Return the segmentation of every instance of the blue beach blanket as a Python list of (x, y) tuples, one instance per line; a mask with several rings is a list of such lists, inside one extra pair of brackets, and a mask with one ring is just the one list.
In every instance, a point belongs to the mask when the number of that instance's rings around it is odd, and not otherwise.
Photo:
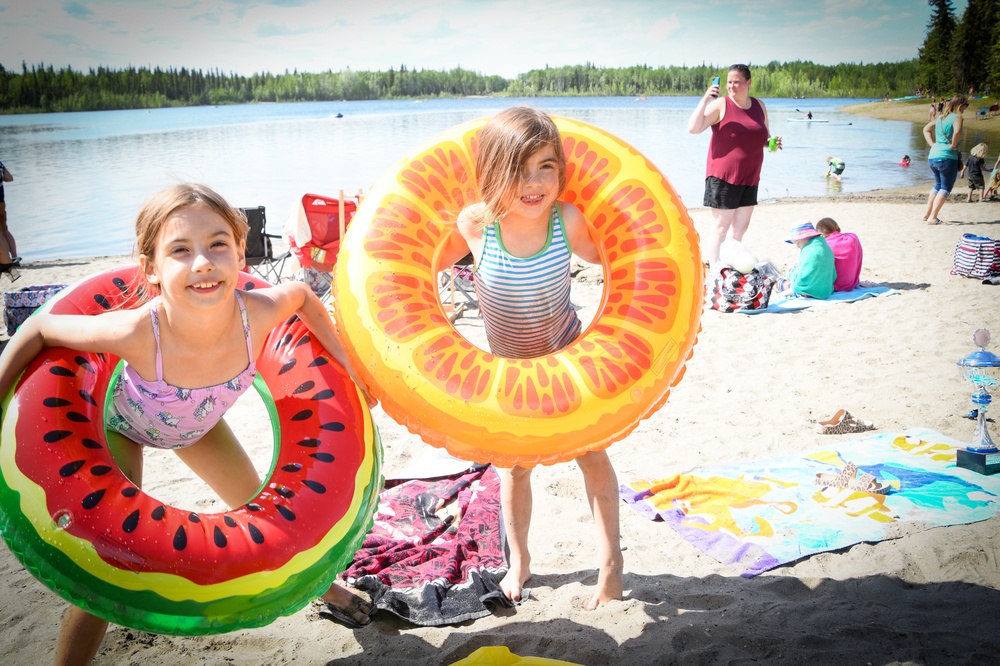
[(810, 307), (827, 305), (836, 303), (851, 302), (873, 297), (879, 297), (901, 294), (899, 290), (883, 286), (874, 287), (858, 287), (853, 290), (844, 292), (834, 292), (829, 299), (818, 299), (792, 296), (794, 297), (772, 298), (767, 308), (738, 310), (739, 313), (751, 315), (763, 313), (777, 313), (801, 310)]
[[(820, 552), (840, 549), (861, 542), (876, 542), (935, 527), (973, 523), (990, 518), (1000, 510), (1000, 475), (984, 476), (955, 466), (955, 450), (965, 445), (931, 430), (917, 429), (901, 433), (881, 433), (856, 441), (835, 440), (827, 447), (801, 454), (754, 462), (705, 467), (657, 481), (636, 481), (620, 486), (620, 496), (644, 516), (666, 522), (687, 541), (746, 578)], [(849, 461), (893, 488), (887, 496), (823, 487), (814, 484), (816, 473), (837, 473)]]

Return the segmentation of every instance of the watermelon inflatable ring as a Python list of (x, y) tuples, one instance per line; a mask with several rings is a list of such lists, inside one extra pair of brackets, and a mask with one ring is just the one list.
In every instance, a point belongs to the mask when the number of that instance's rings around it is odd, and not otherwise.
[[(62, 348), (47, 348), (30, 363), (4, 402), (0, 450), (0, 530), (15, 556), (38, 579), (67, 600), (111, 622), (150, 632), (179, 635), (209, 634), (265, 625), (279, 616), (293, 613), (324, 592), (350, 561), (371, 525), (381, 482), (381, 446), (365, 400), (348, 376), (311, 337), (296, 316), (272, 332), (258, 361), (255, 386), (267, 406), (275, 434), (274, 464), (258, 494), (242, 507), (222, 513), (196, 513), (162, 504), (126, 479), (108, 451), (104, 429), (105, 401), (120, 359), (104, 354), (85, 354)], [(94, 314), (109, 308), (138, 306), (140, 300), (130, 290), (138, 270), (130, 268), (100, 273), (62, 292), (43, 306), (53, 313)], [(270, 286), (245, 274), (240, 283), (244, 289)]]
[(454, 127), (401, 161), (367, 193), (341, 244), (336, 271), (337, 322), (350, 340), (348, 351), (367, 385), (388, 414), (430, 443), (462, 459), (528, 467), (565, 461), (620, 440), (665, 402), (670, 388), (680, 379), (700, 329), (704, 275), (697, 234), (685, 207), (660, 171), (629, 145), (597, 128), (575, 120), (556, 117), (567, 161), (567, 186), (560, 198), (581, 208), (601, 249), (605, 283), (596, 318), (568, 348), (533, 359), (505, 359), (478, 348), (463, 338), (445, 316), (437, 291), (440, 253), (460, 211), (478, 198), (473, 156), (484, 119)]

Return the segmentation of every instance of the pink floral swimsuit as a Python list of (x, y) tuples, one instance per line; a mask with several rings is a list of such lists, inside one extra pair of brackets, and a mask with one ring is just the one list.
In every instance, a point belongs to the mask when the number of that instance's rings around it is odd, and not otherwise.
[(250, 386), (256, 376), (248, 317), (241, 294), (236, 292), (246, 340), (249, 363), (246, 369), (232, 380), (213, 386), (191, 389), (174, 387), (163, 381), (157, 302), (156, 298), (150, 305), (151, 319), (156, 345), (156, 381), (148, 381), (139, 376), (126, 362), (113, 389), (113, 398), (106, 416), (106, 426), (143, 445), (163, 449), (184, 448), (196, 442), (219, 422), (225, 413)]

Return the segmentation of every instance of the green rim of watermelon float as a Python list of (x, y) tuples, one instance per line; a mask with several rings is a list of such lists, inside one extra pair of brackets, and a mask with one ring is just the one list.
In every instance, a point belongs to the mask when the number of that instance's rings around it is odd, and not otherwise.
[[(333, 361), (296, 316), (271, 332), (257, 361), (258, 375), (254, 385), (267, 406), (275, 436), (273, 466), (256, 497), (232, 511), (202, 514), (169, 506), (146, 494), (124, 477), (108, 450), (104, 427), (104, 407), (109, 386), (120, 360), (108, 354), (86, 354), (63, 348), (48, 348), (31, 362), (4, 401), (0, 453), (0, 531), (14, 554), (31, 574), (65, 599), (108, 621), (145, 631), (177, 635), (202, 635), (260, 626), (297, 611), (326, 591), (352, 558), (372, 524), (381, 485), (381, 443), (366, 402), (345, 371)], [(101, 273), (61, 292), (43, 307), (55, 314), (95, 314), (114, 308), (139, 306), (140, 300), (131, 289), (137, 275), (135, 267)], [(271, 285), (244, 273), (239, 286), (245, 290)]]

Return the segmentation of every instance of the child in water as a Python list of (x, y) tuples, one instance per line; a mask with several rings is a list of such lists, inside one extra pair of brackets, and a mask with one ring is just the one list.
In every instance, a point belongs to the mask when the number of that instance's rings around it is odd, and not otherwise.
[(846, 166), (845, 162), (841, 158), (828, 157), (827, 162), (828, 168), (825, 177), (829, 178), (832, 174), (836, 181), (841, 182), (841, 175), (844, 171)]
[[(6, 395), (24, 368), (46, 346), (62, 346), (86, 352), (107, 352), (123, 358), (125, 365), (113, 390), (113, 399), (107, 410), (108, 444), (125, 476), (141, 487), (144, 447), (170, 448), (232, 508), (247, 502), (260, 487), (260, 478), (248, 456), (222, 417), (229, 406), (251, 385), (256, 374), (255, 362), (271, 329), (296, 313), (334, 359), (362, 386), (351, 366), (325, 307), (303, 282), (290, 282), (266, 289), (243, 291), (236, 288), (240, 270), (245, 266), (244, 251), (248, 227), (244, 217), (215, 192), (201, 185), (181, 184), (159, 192), (145, 204), (136, 221), (136, 245), (144, 292), (156, 296), (144, 307), (111, 311), (97, 316), (40, 314), (29, 318), (10, 339), (0, 359), (0, 395)], [(64, 614), (55, 663), (90, 663), (99, 648), (109, 623), (73, 605)], [(321, 598), (361, 624), (367, 623), (371, 605), (336, 583)], [(176, 419), (150, 427), (143, 414), (129, 406), (137, 401), (146, 406), (145, 415), (163, 412), (166, 402)], [(215, 399), (215, 411), (196, 415), (197, 406), (207, 399)]]
[[(558, 129), (548, 115), (527, 107), (511, 107), (499, 113), (482, 128), (475, 165), (482, 201), (465, 208), (458, 217), (457, 230), (443, 254), (443, 265), (456, 262), (472, 250), (475, 264), (475, 287), (491, 353), (510, 358), (535, 358), (565, 347), (579, 335), (582, 325), (570, 302), (570, 258), (573, 253), (592, 264), (600, 262), (600, 252), (590, 235), (585, 218), (575, 206), (558, 200), (566, 182), (566, 162)], [(575, 459), (583, 473), (588, 499), (598, 528), (598, 585), (586, 606), (589, 611), (623, 596), (623, 558), (619, 541), (619, 501), (616, 475), (606, 451), (591, 451)], [(522, 598), (524, 584), (531, 578), (528, 535), (532, 509), (531, 468), (496, 469), (501, 480), (501, 504), (510, 551), (509, 570), (500, 583), (503, 593), (514, 602)]]
[(900, 162), (899, 162), (898, 166), (903, 167), (909, 167), (911, 162), (909, 155), (904, 155)]

